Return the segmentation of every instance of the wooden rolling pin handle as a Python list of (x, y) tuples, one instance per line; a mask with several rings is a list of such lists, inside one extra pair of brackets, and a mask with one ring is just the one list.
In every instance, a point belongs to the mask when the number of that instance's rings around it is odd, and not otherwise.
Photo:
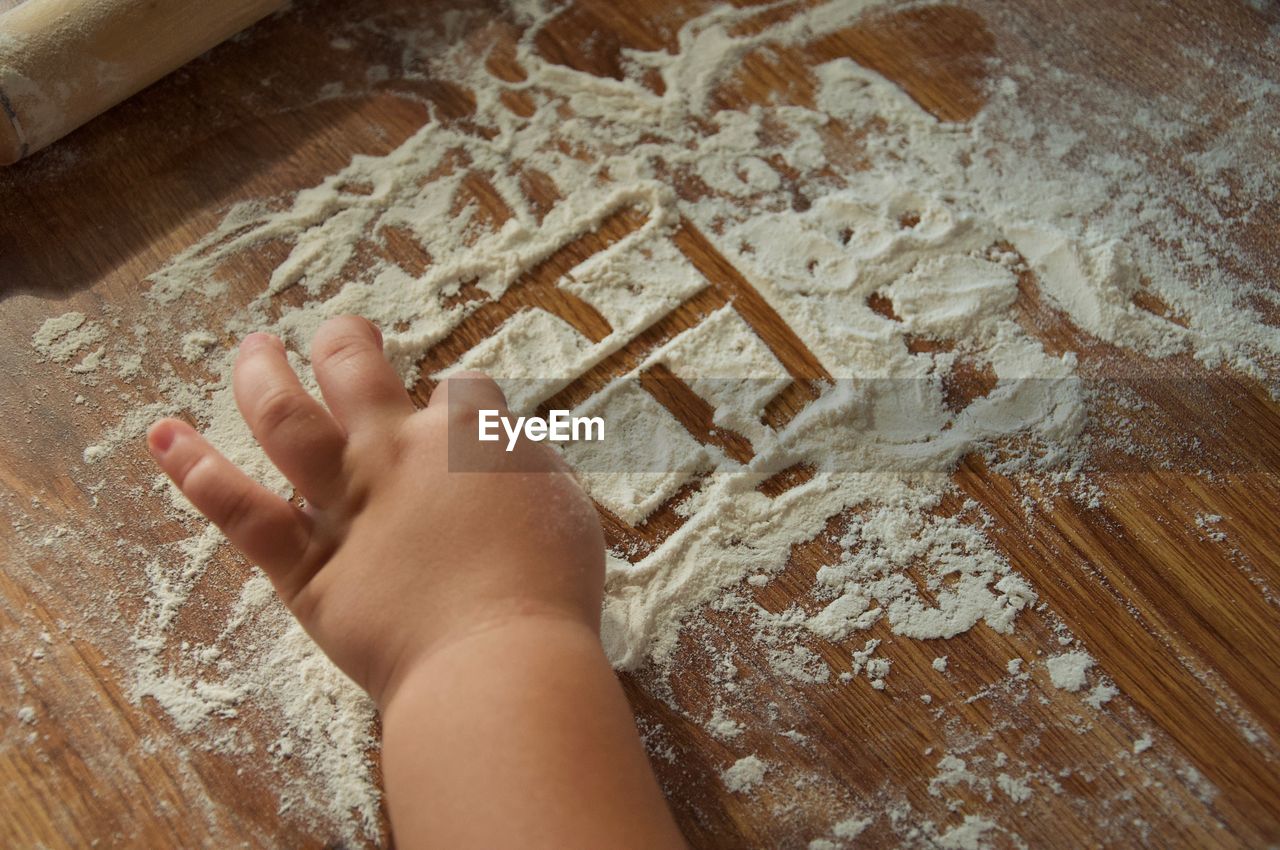
[(286, 0), (27, 0), (0, 16), (0, 164), (6, 165), (40, 149), (280, 7)]

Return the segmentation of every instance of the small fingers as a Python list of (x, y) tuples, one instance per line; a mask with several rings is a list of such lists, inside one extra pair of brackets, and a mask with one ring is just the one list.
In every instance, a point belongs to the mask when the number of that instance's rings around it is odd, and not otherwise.
[(312, 342), (312, 366), (326, 403), (339, 423), (350, 433), (380, 423), (398, 420), (411, 415), (414, 408), (403, 383), (383, 354), (381, 333), (371, 322), (356, 316), (343, 316), (326, 321), (318, 330)]
[(292, 569), (302, 560), (308, 548), (311, 534), (311, 523), (303, 512), (254, 481), (222, 455), (190, 426), (180, 420), (164, 419), (154, 424), (148, 431), (148, 447), (159, 465), (191, 503), (223, 532), (231, 543), (248, 558), (262, 567), (278, 587)]
[(266, 334), (251, 334), (242, 343), (233, 374), (233, 386), (236, 402), (252, 433), (273, 463), (310, 503), (322, 509), (337, 500), (343, 493), (342, 456), (347, 441), (342, 429), (325, 408), (304, 389), (287, 359), (283, 345), (275, 338)]

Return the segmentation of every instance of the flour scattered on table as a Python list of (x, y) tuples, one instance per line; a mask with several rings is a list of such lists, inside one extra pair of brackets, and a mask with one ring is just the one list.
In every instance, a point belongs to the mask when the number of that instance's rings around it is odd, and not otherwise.
[(32, 337), (32, 346), (43, 356), (57, 363), (66, 363), (78, 352), (103, 340), (107, 334), (107, 330), (99, 323), (86, 320), (86, 316), (79, 312), (69, 312), (45, 321)]
[(767, 765), (754, 754), (741, 758), (723, 772), (721, 776), (727, 789), (732, 792), (737, 793), (749, 792), (760, 784), (763, 780), (767, 771)]
[[(1264, 315), (1265, 274), (1208, 249), (1203, 222), (1233, 226), (1217, 188), (1270, 186), (1266, 146), (1246, 141), (1269, 132), (1274, 95), (1243, 75), (1225, 84), (1240, 92), (1242, 143), (1217, 137), (1183, 170), (1120, 143), (1086, 159), (1086, 139), (1056, 104), (1047, 118), (1012, 76), (992, 81), (984, 110), (967, 123), (941, 122), (889, 81), (844, 57), (814, 66), (812, 106), (788, 105), (783, 96), (740, 110), (718, 106), (745, 55), (802, 45), (858, 24), (873, 2), (833, 2), (762, 20), (758, 9), (718, 7), (682, 24), (673, 49), (626, 49), (617, 79), (595, 77), (548, 60), (536, 46), (560, 10), (521, 0), (503, 18), (522, 33), (514, 47), (520, 82), (495, 74), (485, 62), (493, 11), (460, 9), (413, 29), (370, 20), (367, 29), (398, 48), (408, 90), (445, 83), (475, 95), (467, 121), (432, 119), (386, 156), (364, 156), (290, 198), (234, 206), (215, 228), (149, 278), (149, 312), (126, 329), (73, 312), (48, 319), (30, 339), (39, 357), (76, 371), (91, 403), (104, 397), (91, 381), (110, 374), (136, 383), (139, 395), (82, 455), (93, 476), (129, 459), (146, 424), (163, 413), (188, 413), (229, 457), (281, 494), (289, 491), (240, 422), (228, 385), (231, 341), (254, 329), (279, 333), (311, 390), (305, 344), (325, 317), (353, 311), (377, 321), (407, 386), (469, 366), (492, 370), (518, 407), (531, 409), (629, 346), (640, 350), (625, 371), (579, 406), (615, 417), (628, 440), (574, 450), (592, 495), (622, 523), (639, 527), (670, 505), (680, 527), (653, 545), (610, 552), (602, 637), (617, 667), (675, 670), (683, 627), (708, 605), (743, 615), (768, 667), (797, 687), (858, 687), (883, 706), (910, 665), (894, 663), (895, 642), (949, 640), (981, 626), (1011, 636), (1037, 596), (987, 534), (993, 519), (977, 502), (958, 497), (950, 474), (964, 457), (981, 453), (1001, 472), (1097, 506), (1098, 487), (1087, 479), (1089, 404), (1077, 353), (1046, 343), (1022, 318), (1027, 301), (1040, 299), (1099, 340), (1156, 357), (1188, 352), (1209, 366), (1228, 365), (1277, 385), (1280, 337)], [(154, 702), (209, 747), (233, 754), (255, 750), (244, 714), (277, 724), (264, 748), (278, 765), (296, 767), (280, 805), (297, 816), (324, 819), (350, 842), (377, 835), (379, 797), (373, 774), (372, 706), (298, 631), (260, 576), (223, 599), (204, 598), (228, 550), (162, 482), (139, 503), (164, 506), (185, 535), (161, 552), (137, 552), (124, 537), (113, 554), (145, 575), (149, 593), (132, 635), (133, 696)], [(438, 342), (566, 245), (624, 219), (625, 233), (551, 283), (555, 298), (594, 318), (590, 335), (563, 315), (523, 308), (472, 349), (423, 371)], [(1033, 804), (1033, 786), (1062, 790), (1055, 775), (1011, 766), (970, 739), (939, 758), (927, 791), (959, 813), (957, 790)], [(851, 815), (809, 846), (839, 846), (882, 824), (904, 841), (970, 848), (1014, 831), (969, 812), (939, 826), (896, 797), (875, 818)], [(706, 401), (719, 439), (697, 439), (644, 387), (643, 374), (661, 365)], [(815, 544), (833, 555), (804, 593), (780, 610), (764, 609), (742, 591), (769, 587), (798, 546)], [(250, 303), (217, 320), (233, 261), (272, 242), (288, 251)], [(1031, 679), (1015, 657), (1002, 681), (958, 698), (1014, 707), (1031, 698)], [(785, 773), (749, 754), (720, 774), (728, 791), (747, 794)], [(1136, 134), (1168, 148), (1199, 116), (1162, 117), (1160, 103), (1139, 115)], [(1083, 691), (1094, 660), (1077, 650), (1044, 662), (1056, 689)], [(948, 674), (904, 698), (946, 728)], [(705, 728), (719, 741), (740, 743), (751, 729), (718, 704)], [(193, 608), (220, 619), (213, 634), (188, 640), (176, 624)], [(754, 296), (783, 319), (795, 340), (759, 332)], [(714, 673), (727, 704), (746, 689), (728, 656)], [(1119, 690), (1104, 680), (1085, 696), (1086, 711), (1114, 710)], [(698, 268), (686, 245), (701, 239), (734, 273)], [(831, 380), (803, 387), (793, 379), (797, 357)], [(702, 311), (694, 326), (662, 321), (683, 303)], [(531, 181), (554, 189), (550, 210), (527, 198)], [(391, 244), (412, 244), (419, 260), (388, 259)], [(355, 49), (360, 30), (330, 39), (336, 50)], [(771, 405), (784, 396), (798, 409), (781, 421)], [(1100, 111), (1098, 134), (1125, 123)], [(1214, 540), (1219, 517), (1195, 521)], [(800, 747), (807, 737), (793, 729), (778, 736)], [(805, 470), (777, 493), (766, 485)], [(817, 651), (818, 640), (840, 645), (838, 655)]]
[(1001, 773), (997, 777), (997, 783), (1001, 790), (1015, 803), (1025, 802), (1031, 798), (1032, 794), (1031, 788), (1025, 780)]
[(1076, 651), (1060, 655), (1050, 659), (1046, 663), (1053, 685), (1057, 688), (1073, 692), (1081, 690), (1086, 684), (1088, 671), (1094, 664), (1093, 659), (1085, 652)]
[(1215, 526), (1223, 520), (1222, 515), (1212, 514), (1196, 514), (1195, 521), (1198, 527), (1203, 530), (1207, 538), (1215, 542), (1225, 542), (1227, 539), (1227, 534)]
[(1119, 690), (1113, 684), (1107, 683), (1100, 683), (1093, 688), (1085, 699), (1085, 702), (1096, 709), (1099, 709), (1113, 698), (1119, 694)]

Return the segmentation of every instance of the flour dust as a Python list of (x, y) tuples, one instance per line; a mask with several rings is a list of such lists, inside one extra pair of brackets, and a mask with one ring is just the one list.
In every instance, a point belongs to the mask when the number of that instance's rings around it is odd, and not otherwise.
[[(1213, 235), (1249, 214), (1249, 198), (1268, 192), (1265, 166), (1243, 141), (1275, 119), (1280, 97), (1276, 84), (1219, 67), (1241, 97), (1239, 146), (1226, 133), (1201, 142), (1190, 188), (1174, 185), (1131, 153), (1092, 153), (1081, 130), (1088, 117), (1037, 110), (1022, 88), (1032, 69), (1004, 68), (988, 82), (984, 109), (967, 123), (940, 122), (891, 81), (846, 58), (815, 65), (812, 102), (722, 106), (745, 55), (801, 46), (858, 24), (877, 4), (833, 1), (765, 21), (755, 9), (715, 8), (680, 25), (675, 51), (626, 50), (619, 79), (592, 76), (546, 60), (536, 43), (560, 12), (537, 2), (516, 2), (506, 13), (521, 74), (496, 73), (466, 33), (497, 37), (483, 13), (454, 9), (432, 25), (405, 29), (370, 21), (334, 37), (335, 48), (373, 35), (400, 45), (405, 80), (446, 80), (475, 96), (467, 122), (433, 118), (386, 156), (364, 156), (289, 199), (235, 205), (217, 227), (148, 278), (148, 311), (131, 323), (74, 313), (52, 316), (31, 336), (36, 356), (68, 367), (92, 395), (98, 375), (133, 381), (146, 397), (84, 449), (84, 477), (107, 477), (158, 415), (188, 414), (231, 459), (284, 495), (290, 491), (240, 422), (228, 383), (235, 339), (252, 330), (279, 333), (310, 389), (307, 341), (325, 317), (356, 312), (378, 322), (407, 387), (459, 368), (482, 368), (500, 378), (518, 411), (531, 411), (684, 305), (709, 299), (698, 323), (668, 333), (579, 408), (629, 429), (633, 438), (568, 448), (595, 500), (634, 527), (675, 499), (680, 527), (649, 549), (617, 546), (610, 552), (603, 640), (618, 667), (677, 672), (684, 641), (706, 610), (740, 619), (775, 675), (803, 687), (865, 687), (945, 715), (932, 693), (895, 694), (901, 647), (985, 628), (1015, 640), (1025, 618), (1054, 619), (986, 533), (993, 517), (972, 500), (947, 508), (954, 466), (973, 451), (1085, 502), (1101, 494), (1087, 473), (1089, 405), (1076, 352), (1051, 349), (1019, 319), (1029, 276), (1044, 300), (1093, 338), (1155, 357), (1189, 353), (1211, 367), (1224, 364), (1277, 387), (1280, 344), (1256, 270), (1218, 259)], [(221, 603), (217, 630), (194, 641), (175, 627), (227, 544), (158, 478), (166, 510), (190, 532), (159, 551), (129, 550), (149, 589), (132, 641), (133, 698), (157, 702), (177, 727), (216, 750), (245, 751), (244, 713), (274, 729), (270, 757), (298, 766), (281, 793), (281, 807), (353, 840), (379, 831), (370, 704), (302, 635), (259, 576)], [(454, 361), (421, 375), (425, 357), (486, 300), (500, 299), (542, 261), (623, 216), (637, 224), (555, 283), (596, 311), (610, 330), (593, 339), (553, 312), (525, 309)], [(1063, 777), (959, 739), (937, 761), (928, 793), (1026, 802), (1038, 794), (1062, 794)], [(841, 847), (873, 828), (941, 846), (976, 847), (1017, 828), (973, 810), (947, 828), (924, 819), (889, 788), (879, 810), (845, 811), (809, 847)], [(1097, 717), (1117, 691), (1059, 625), (1059, 655), (1012, 659), (991, 692), (1008, 704), (1031, 699), (1033, 676), (1082, 700)], [(747, 441), (749, 457), (694, 438), (640, 383), (657, 366), (676, 375), (714, 410), (715, 426)], [(833, 555), (806, 596), (771, 612), (749, 597), (784, 573), (794, 548), (822, 536), (830, 517), (850, 518), (825, 541)], [(761, 333), (742, 296), (717, 290), (689, 249), (689, 233), (705, 241), (796, 335), (790, 348)], [(227, 267), (270, 243), (288, 248), (254, 299), (222, 318)], [(706, 729), (732, 747), (754, 723), (735, 711), (735, 678), (724, 654)], [(770, 420), (769, 403), (795, 382), (796, 348), (829, 377), (789, 420)], [(784, 772), (745, 750), (720, 775), (730, 792), (749, 795)], [(1134, 133), (1173, 148), (1186, 133), (1186, 117), (1155, 104), (1139, 113)], [(395, 238), (416, 243), (430, 260), (414, 268), (365, 250)], [(984, 376), (985, 388), (957, 402), (948, 381), (962, 369)], [(498, 220), (469, 194), (480, 177), (506, 216)], [(1154, 732), (1121, 744), (1126, 758), (1148, 758)], [(560, 198), (548, 209), (529, 199), (530, 175)], [(842, 646), (848, 668), (837, 673), (814, 641)], [(1234, 212), (1211, 208), (1217, 185), (1230, 186)], [(779, 491), (763, 485), (799, 468), (798, 482)], [(931, 667), (940, 680), (952, 669), (941, 652)], [(143, 369), (144, 358), (187, 364)]]

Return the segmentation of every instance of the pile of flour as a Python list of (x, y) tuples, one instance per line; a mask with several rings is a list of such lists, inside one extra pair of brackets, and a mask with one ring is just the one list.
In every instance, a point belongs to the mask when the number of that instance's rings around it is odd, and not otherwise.
[[(754, 11), (718, 8), (682, 25), (676, 52), (626, 51), (622, 79), (600, 78), (548, 62), (535, 50), (536, 34), (559, 14), (555, 6), (521, 0), (508, 13), (523, 33), (514, 51), (525, 76), (516, 83), (493, 74), (464, 33), (480, 27), (481, 13), (451, 11), (433, 32), (362, 24), (350, 37), (375, 34), (403, 45), (405, 78), (450, 80), (476, 96), (468, 126), (433, 119), (387, 156), (365, 156), (283, 202), (237, 204), (220, 225), (149, 278), (149, 311), (126, 333), (76, 313), (51, 318), (32, 337), (36, 352), (83, 374), (109, 369), (146, 387), (152, 400), (110, 425), (84, 453), (87, 474), (99, 478), (157, 415), (185, 412), (237, 463), (285, 495), (290, 487), (262, 455), (238, 416), (228, 385), (234, 339), (256, 329), (279, 333), (313, 391), (305, 350), (315, 328), (328, 316), (359, 312), (383, 326), (387, 350), (411, 387), (424, 355), (481, 303), (454, 297), (466, 287), (494, 299), (564, 245), (621, 213), (639, 215), (641, 226), (575, 268), (557, 284), (594, 307), (612, 330), (595, 342), (546, 311), (520, 312), (455, 364), (499, 376), (517, 408), (527, 412), (711, 285), (679, 248), (679, 229), (693, 227), (764, 297), (834, 380), (783, 428), (763, 423), (765, 404), (792, 380), (785, 366), (731, 301), (648, 352), (640, 364), (585, 402), (582, 409), (635, 431), (603, 457), (584, 444), (569, 449), (596, 501), (634, 526), (695, 480), (677, 531), (634, 564), (622, 551), (610, 554), (603, 639), (617, 666), (671, 668), (683, 622), (705, 605), (746, 606), (735, 587), (766, 584), (786, 566), (791, 547), (819, 535), (827, 519), (857, 506), (859, 513), (812, 592), (819, 611), (760, 612), (755, 631), (779, 674), (804, 683), (828, 682), (832, 671), (795, 636), (816, 636), (853, 647), (854, 671), (882, 690), (893, 664), (859, 634), (884, 621), (904, 640), (950, 638), (980, 623), (1010, 634), (1037, 596), (984, 535), (985, 512), (970, 502), (960, 516), (938, 512), (956, 462), (968, 452), (1017, 447), (1011, 467), (1067, 489), (1090, 487), (1079, 475), (1087, 410), (1075, 353), (1052, 353), (1018, 322), (1019, 276), (1034, 271), (1041, 295), (1096, 338), (1154, 356), (1185, 352), (1277, 384), (1280, 340), (1246, 274), (1205, 247), (1205, 193), (1170, 185), (1124, 154), (1092, 158), (1073, 118), (1026, 111), (1015, 68), (991, 84), (986, 109), (968, 125), (940, 123), (891, 82), (844, 58), (816, 66), (813, 106), (772, 102), (741, 110), (717, 109), (716, 94), (751, 50), (805, 43), (857, 23), (875, 3), (832, 1), (759, 28)], [(282, 807), (327, 821), (347, 838), (378, 831), (369, 702), (316, 651), (258, 577), (245, 582), (210, 640), (187, 642), (173, 625), (225, 542), (159, 480), (168, 507), (193, 533), (146, 560), (148, 608), (135, 627), (133, 697), (159, 703), (178, 727), (227, 752), (245, 748), (238, 720), (250, 702), (279, 727), (271, 755), (307, 766), (283, 791)], [(639, 384), (639, 373), (661, 363), (715, 407), (716, 424), (751, 442), (749, 463), (695, 440)], [(251, 303), (210, 325), (230, 260), (278, 240), (289, 250)], [(1255, 153), (1239, 155), (1226, 135), (1204, 145), (1196, 179), (1262, 193)], [(1242, 127), (1275, 119), (1280, 95), (1272, 84), (1226, 68), (1243, 102)], [(989, 391), (954, 410), (944, 379), (962, 361), (993, 377)], [(431, 258), (424, 270), (367, 257), (391, 233), (410, 236)], [(1133, 131), (1178, 148), (1184, 118), (1151, 108)], [(1072, 691), (1083, 688), (1091, 660), (1080, 651), (1049, 662), (1053, 683)], [(769, 778), (765, 763), (748, 754), (724, 772), (730, 790), (746, 792)], [(480, 214), (465, 192), (481, 174), (510, 212), (499, 224)], [(761, 482), (800, 463), (813, 473), (780, 496), (762, 493)], [(534, 206), (521, 187), (533, 171), (561, 196), (549, 211)], [(183, 359), (192, 369), (137, 379), (142, 355)], [(975, 846), (991, 824), (976, 817), (956, 829), (956, 846)], [(853, 169), (839, 139), (857, 134), (863, 166)], [(833, 828), (827, 847), (864, 829), (853, 818)], [(1137, 306), (1146, 291), (1168, 307), (1165, 315)], [(1000, 786), (1014, 799), (1025, 791), (1009, 778)], [(531, 109), (512, 110), (508, 96), (517, 94)], [(731, 720), (711, 724), (731, 738)]]

